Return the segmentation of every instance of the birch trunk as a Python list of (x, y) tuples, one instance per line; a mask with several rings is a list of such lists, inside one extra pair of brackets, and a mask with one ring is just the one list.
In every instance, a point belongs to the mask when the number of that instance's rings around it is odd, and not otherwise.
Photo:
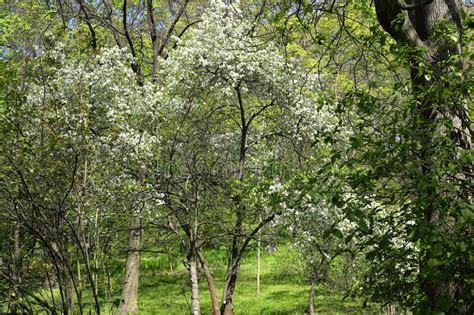
[(190, 258), (188, 259), (189, 267), (189, 272), (191, 288), (191, 313), (194, 315), (200, 315), (201, 313), (200, 307), (199, 292), (198, 274), (197, 269), (197, 264), (194, 255), (190, 255)]

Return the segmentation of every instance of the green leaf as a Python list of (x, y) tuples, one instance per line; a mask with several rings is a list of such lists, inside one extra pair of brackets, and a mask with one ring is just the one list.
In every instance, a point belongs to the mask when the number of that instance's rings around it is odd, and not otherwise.
[(340, 229), (335, 228), (332, 230), (332, 234), (339, 239), (343, 239), (344, 237), (342, 231), (338, 230)]
[(461, 208), (461, 213), (464, 218), (469, 221), (472, 221), (474, 218), (474, 214), (472, 210), (467, 208), (463, 208), (462, 210)]

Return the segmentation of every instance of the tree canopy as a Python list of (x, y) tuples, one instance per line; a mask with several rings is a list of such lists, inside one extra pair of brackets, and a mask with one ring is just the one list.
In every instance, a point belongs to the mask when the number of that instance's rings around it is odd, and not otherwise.
[[(472, 70), (473, 9), (471, 1), (445, 0), (317, 0), (272, 1), (172, 0), (0, 0), (0, 274), (0, 313), (158, 313), (227, 314), (266, 311), (287, 314), (324, 312), (371, 312), (429, 314), (470, 314), (474, 313), (472, 99), (474, 84)], [(356, 303), (355, 309), (322, 306), (322, 297), (341, 297), (342, 303)], [(280, 295), (295, 289), (293, 310)], [(257, 273), (249, 285), (248, 270)]]

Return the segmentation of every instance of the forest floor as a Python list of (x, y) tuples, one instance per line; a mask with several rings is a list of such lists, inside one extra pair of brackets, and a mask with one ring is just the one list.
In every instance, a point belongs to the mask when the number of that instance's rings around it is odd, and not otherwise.
[[(299, 276), (295, 254), (286, 246), (281, 246), (276, 253), (267, 253), (262, 250), (261, 263), (261, 276), (260, 295), (256, 295), (256, 272), (257, 268), (255, 251), (251, 251), (243, 260), (238, 278), (237, 286), (234, 296), (234, 314), (306, 314), (308, 308), (309, 288)], [(142, 259), (139, 293), (139, 314), (190, 314), (190, 296), (186, 269), (182, 266), (175, 266), (171, 272), (167, 257), (163, 255), (159, 256), (147, 254)], [(315, 302), (315, 308), (319, 314), (382, 314), (379, 308), (374, 306), (366, 308), (362, 308), (362, 300), (351, 298), (343, 299), (345, 293), (331, 290), (323, 286), (318, 286)], [(225, 252), (221, 250), (206, 253), (207, 259), (214, 275), (219, 296), (224, 283), (226, 261)], [(200, 280), (200, 293), (202, 314), (212, 314), (212, 309), (206, 282), (204, 276)], [(115, 284), (117, 290), (120, 285), (118, 281)]]
[[(234, 296), (234, 314), (307, 314), (310, 288), (302, 278), (296, 253), (288, 246), (282, 245), (273, 253), (268, 253), (262, 250), (261, 263), (260, 294), (256, 295), (256, 280), (257, 262), (255, 250), (251, 249), (243, 258)], [(138, 301), (139, 314), (146, 315), (184, 315), (190, 313), (190, 292), (188, 282), (188, 275), (186, 269), (175, 260), (171, 268), (168, 255), (160, 254), (143, 253), (142, 257)], [(315, 309), (318, 314), (384, 314), (377, 305), (362, 306), (362, 300), (350, 297), (344, 298), (344, 292), (333, 290), (324, 285), (318, 285), (315, 301)], [(106, 299), (104, 292), (98, 291), (101, 302), (101, 313), (108, 314), (117, 314), (124, 260), (113, 262), (115, 271), (112, 277), (111, 286), (112, 296)], [(223, 249), (209, 251), (205, 253), (215, 280), (219, 297), (224, 283), (226, 260), (226, 253)], [(200, 297), (202, 314), (213, 314), (206, 281), (202, 274), (200, 281)], [(85, 313), (93, 312), (93, 306), (85, 304), (83, 309)], [(83, 301), (90, 300), (89, 290), (84, 290), (83, 295)]]

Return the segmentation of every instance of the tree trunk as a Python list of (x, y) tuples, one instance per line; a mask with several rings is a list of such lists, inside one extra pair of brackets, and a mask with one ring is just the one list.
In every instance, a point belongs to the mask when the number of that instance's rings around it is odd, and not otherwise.
[(239, 270), (241, 259), (244, 252), (249, 243), (266, 224), (270, 222), (274, 219), (276, 214), (274, 213), (262, 220), (256, 228), (249, 234), (245, 238), (240, 248), (233, 248), (236, 252), (232, 251), (230, 265), (227, 274), (226, 282), (224, 286), (222, 298), (221, 313), (226, 315), (233, 314), (232, 305), (232, 301), (233, 295), (235, 288), (237, 279), (237, 275)]
[(73, 282), (71, 278), (71, 275), (66, 272), (65, 271), (66, 286), (65, 290), (66, 298), (67, 302), (66, 303), (71, 314), (75, 314), (74, 313), (73, 292), (74, 286)]
[[(233, 314), (232, 307), (232, 300), (237, 278), (238, 269), (240, 264), (241, 252), (239, 248), (242, 233), (243, 215), (245, 211), (245, 206), (241, 204), (242, 197), (239, 193), (234, 200), (236, 211), (236, 222), (233, 233), (232, 238), (231, 252), (229, 269), (223, 291), (222, 299), (221, 312), (226, 315)], [(239, 88), (235, 88), (236, 93), (239, 105), (241, 120), (241, 129), (239, 155), (239, 170), (237, 179), (242, 183), (245, 175), (246, 165), (247, 141), (247, 135), (249, 128), (246, 116), (245, 109), (242, 98), (241, 92)]]
[(202, 253), (202, 252), (198, 251), (197, 254), (202, 266), (206, 279), (208, 286), (211, 301), (213, 312), (214, 315), (219, 315), (221, 314), (217, 297), (217, 293), (214, 282), (209, 266)]
[(79, 249), (77, 249), (76, 252), (76, 259), (77, 275), (78, 289), (77, 287), (78, 293), (78, 303), (80, 303), (82, 292), (82, 279), (80, 261), (80, 256)]
[(261, 265), (260, 244), (260, 232), (259, 235), (257, 237), (257, 265), (256, 284), (256, 295), (259, 296), (260, 294), (260, 274), (261, 270), (260, 269)]
[(141, 219), (139, 215), (132, 214), (130, 231), (129, 234), (129, 244), (127, 252), (127, 256), (124, 279), (123, 283), (120, 303), (119, 308), (119, 314), (125, 314), (137, 311), (137, 302), (139, 278), (141, 248), (142, 232)]
[(17, 307), (15, 301), (18, 297), (16, 296), (18, 291), (17, 286), (20, 286), (22, 280), (20, 276), (22, 267), (21, 269), (22, 261), (21, 263), (20, 240), (20, 226), (18, 221), (15, 226), (14, 237), (14, 251), (13, 256), (14, 268), (14, 278), (15, 284), (13, 287), (13, 292), (10, 296), (12, 304), (10, 311), (13, 313), (17, 313)]
[(315, 291), (316, 281), (312, 279), (311, 284), (309, 300), (309, 315), (314, 315), (315, 313), (314, 307)]
[(197, 268), (197, 264), (193, 252), (188, 259), (189, 266), (188, 269), (190, 278), (191, 290), (191, 313), (194, 315), (200, 315), (201, 313), (200, 307), (199, 292), (198, 273)]
[(226, 282), (224, 286), (221, 309), (221, 313), (225, 315), (229, 315), (233, 314), (233, 308), (232, 301), (237, 279), (237, 276), (240, 263), (240, 256), (237, 256), (231, 260), (231, 264), (229, 270)]
[(172, 257), (168, 252), (167, 257), (170, 270), (170, 272), (173, 272), (174, 271)]
[(152, 43), (153, 52), (152, 67), (152, 74), (153, 82), (154, 80), (155, 82), (158, 71), (158, 65), (159, 59), (158, 61), (159, 53), (159, 42), (158, 38), (156, 25), (155, 21), (153, 5), (153, 0), (148, 0), (146, 1), (147, 9), (147, 16), (149, 27), (150, 34), (150, 38)]
[[(438, 122), (442, 119), (450, 119), (453, 125), (444, 133), (456, 144), (457, 158), (462, 150), (467, 150), (471, 148), (471, 137), (470, 122), (466, 103), (461, 101), (455, 108), (441, 104), (436, 104), (437, 100), (429, 96), (430, 89), (436, 84), (444, 86), (447, 84), (439, 79), (445, 70), (442, 63), (461, 52), (460, 43), (453, 45), (442, 39), (434, 38), (435, 28), (439, 21), (448, 21), (456, 27), (458, 35), (462, 34), (461, 7), (460, 1), (454, 0), (410, 0), (405, 4), (398, 0), (375, 0), (375, 4), (378, 21), (381, 25), (396, 41), (422, 50), (425, 63), (433, 72), (435, 78), (427, 79), (419, 70), (419, 59), (413, 58), (411, 68), (411, 77), (414, 97), (418, 100), (418, 106), (415, 110), (414, 128), (422, 147), (414, 153), (416, 159), (420, 162), (421, 174), (428, 179), (435, 176), (436, 169), (433, 163), (434, 152), (441, 148), (434, 141)], [(462, 291), (466, 290), (465, 285), (454, 277), (445, 276), (441, 278), (428, 276), (421, 284), (421, 288), (424, 292), (428, 301), (426, 308), (435, 313), (443, 310), (442, 304), (446, 304), (446, 298), (452, 306), (456, 296), (466, 295)], [(424, 222), (419, 223), (434, 231), (438, 231), (443, 234), (453, 233), (440, 219), (440, 214), (436, 212), (436, 197), (439, 193), (436, 189), (431, 187), (418, 192), (417, 198), (425, 205), (422, 210), (424, 217)], [(420, 270), (422, 274), (427, 267), (433, 240), (427, 237), (420, 239), (422, 247), (427, 250), (420, 261)], [(468, 170), (460, 175), (470, 183), (471, 166), (467, 166)], [(461, 198), (472, 203), (472, 192), (463, 192)], [(463, 312), (470, 312), (474, 308), (472, 299), (465, 304), (470, 304)], [(462, 71), (463, 65), (461, 59), (458, 66)]]

